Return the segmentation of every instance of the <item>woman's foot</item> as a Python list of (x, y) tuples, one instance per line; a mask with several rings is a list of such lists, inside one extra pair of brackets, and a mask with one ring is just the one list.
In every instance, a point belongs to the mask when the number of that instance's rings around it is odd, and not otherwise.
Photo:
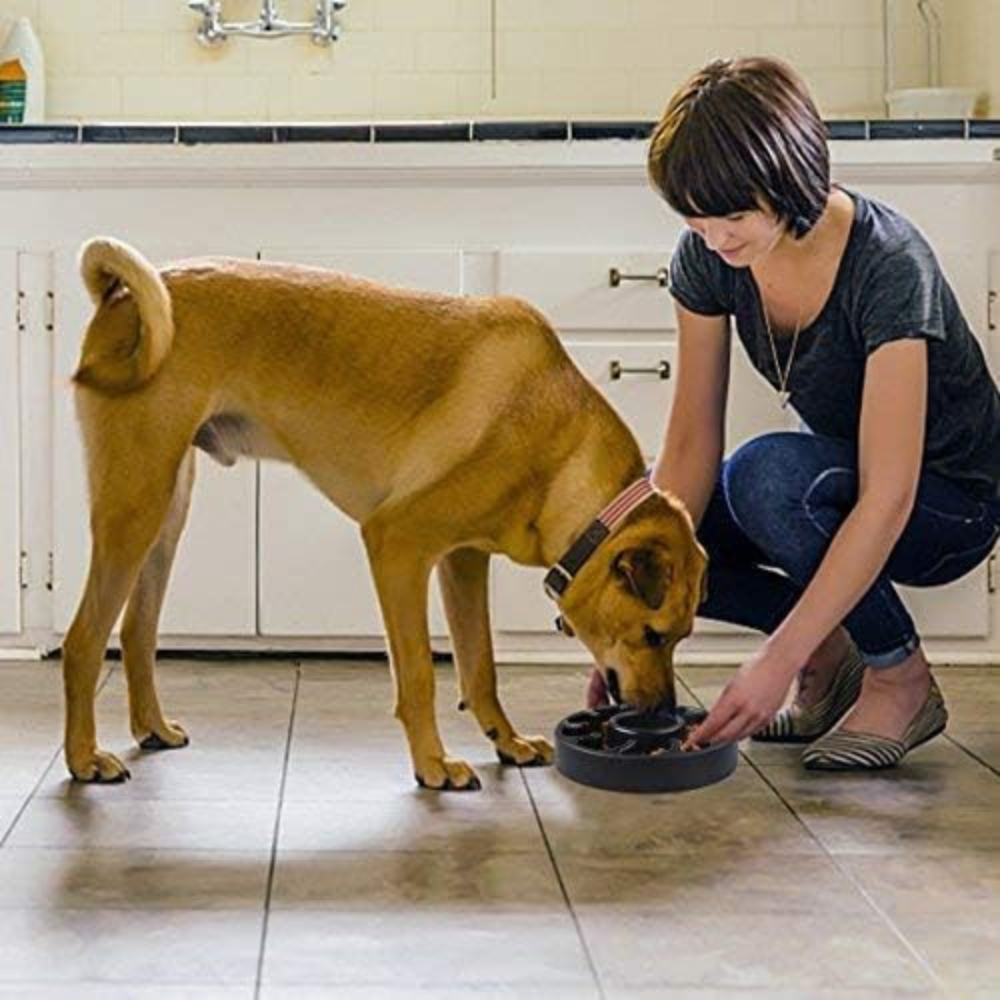
[(802, 759), (806, 769), (833, 771), (876, 771), (897, 766), (911, 750), (944, 732), (948, 719), (947, 709), (940, 691), (933, 679), (924, 655), (919, 650), (897, 667), (866, 671), (857, 704), (839, 727), (814, 742), (803, 752)]
[(798, 674), (796, 690), (791, 707), (795, 709), (810, 709), (827, 696), (838, 672), (851, 650), (852, 642), (847, 632), (841, 626), (834, 630), (814, 652)]
[(800, 672), (796, 694), (790, 705), (778, 712), (770, 722), (752, 736), (755, 741), (779, 743), (810, 743), (826, 733), (844, 716), (859, 696), (865, 668), (859, 652), (843, 630), (838, 628), (819, 648)]
[(913, 654), (896, 667), (866, 670), (859, 698), (838, 729), (843, 732), (863, 733), (896, 740), (901, 738), (927, 699), (931, 684), (930, 667), (922, 651), (919, 647)]

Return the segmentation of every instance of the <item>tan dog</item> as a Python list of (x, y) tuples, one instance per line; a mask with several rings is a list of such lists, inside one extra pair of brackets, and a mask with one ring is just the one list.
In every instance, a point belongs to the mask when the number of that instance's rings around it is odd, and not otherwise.
[[(191, 260), (157, 272), (139, 253), (112, 239), (97, 239), (83, 247), (82, 276), (97, 305), (74, 379), (90, 485), (92, 554), (85, 590), (64, 644), (67, 763), (80, 781), (114, 782), (129, 776), (122, 762), (97, 746), (94, 707), (96, 684), (110, 630), (127, 601), (121, 637), (133, 735), (146, 750), (184, 746), (188, 736), (162, 712), (153, 680), (157, 625), (173, 556), (185, 521), (194, 474), (195, 445), (227, 465), (243, 454), (292, 462), (338, 507), (360, 524), (381, 606), (396, 689), (395, 713), (405, 729), (418, 782), (437, 789), (479, 788), (473, 768), (445, 753), (435, 720), (433, 670), (427, 620), (429, 573), (437, 565), (460, 681), (462, 707), (470, 708), (502, 761), (519, 765), (548, 763), (553, 751), (546, 739), (518, 735), (498, 702), (487, 601), (488, 561), (493, 552), (533, 566), (554, 563), (601, 508), (644, 472), (641, 454), (629, 429), (573, 364), (546, 321), (528, 305), (513, 299), (451, 297), (393, 289), (320, 269), (231, 259)], [(656, 493), (630, 514), (579, 572), (559, 602), (564, 618), (626, 701), (649, 706), (673, 695), (672, 647), (691, 630), (705, 563), (685, 510), (673, 499)]]

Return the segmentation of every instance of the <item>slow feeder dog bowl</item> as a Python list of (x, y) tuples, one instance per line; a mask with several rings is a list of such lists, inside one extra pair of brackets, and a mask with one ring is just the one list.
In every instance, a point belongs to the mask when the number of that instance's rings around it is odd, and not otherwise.
[(679, 706), (673, 711), (640, 712), (621, 704), (577, 712), (562, 720), (555, 730), (556, 766), (561, 773), (579, 783), (609, 790), (628, 792), (670, 792), (694, 789), (720, 781), (732, 773), (739, 761), (736, 743), (686, 750), (680, 749), (688, 732), (708, 714), (702, 709)]

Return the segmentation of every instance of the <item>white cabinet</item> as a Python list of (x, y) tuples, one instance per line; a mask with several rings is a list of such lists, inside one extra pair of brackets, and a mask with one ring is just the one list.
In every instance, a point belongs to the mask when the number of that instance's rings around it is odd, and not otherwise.
[[(275, 462), (260, 463), (259, 561), (260, 634), (272, 637), (339, 637), (371, 639), (380, 644), (383, 631), (380, 613), (358, 525), (337, 509), (293, 467)], [(264, 259), (290, 261), (339, 270), (395, 285), (456, 294), (461, 290), (461, 257), (457, 251), (332, 251), (268, 248), (262, 254)], [(431, 634), (443, 635), (446, 628), (435, 581), (431, 581)]]
[(21, 497), (20, 460), (20, 393), (19, 354), (17, 253), (13, 250), (0, 248), (0, 634), (18, 634), (21, 630), (20, 567), (21, 539), (20, 507)]
[[(225, 470), (200, 453), (190, 515), (175, 561), (159, 630), (169, 643), (169, 636), (252, 636), (256, 630), (256, 463), (244, 462)], [(58, 332), (55, 351), (55, 406), (53, 495), (54, 507), (53, 626), (58, 633), (64, 633), (73, 618), (88, 567), (90, 546), (87, 496), (82, 449), (75, 416), (70, 379), (76, 365), (83, 333), (94, 309), (81, 282), (74, 249), (56, 251), (54, 271)], [(204, 253), (240, 253), (239, 249), (215, 246), (198, 250), (192, 247), (143, 247), (139, 248), (151, 259), (160, 261)], [(244, 248), (241, 255), (253, 256), (253, 248)]]

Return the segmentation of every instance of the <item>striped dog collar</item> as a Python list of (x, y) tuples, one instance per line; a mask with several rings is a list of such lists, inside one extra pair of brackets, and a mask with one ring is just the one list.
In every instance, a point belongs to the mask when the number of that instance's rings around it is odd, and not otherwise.
[(544, 590), (552, 600), (559, 601), (580, 569), (602, 543), (626, 517), (650, 496), (657, 492), (647, 473), (624, 490), (607, 506), (597, 516), (556, 563), (550, 569), (544, 579)]

